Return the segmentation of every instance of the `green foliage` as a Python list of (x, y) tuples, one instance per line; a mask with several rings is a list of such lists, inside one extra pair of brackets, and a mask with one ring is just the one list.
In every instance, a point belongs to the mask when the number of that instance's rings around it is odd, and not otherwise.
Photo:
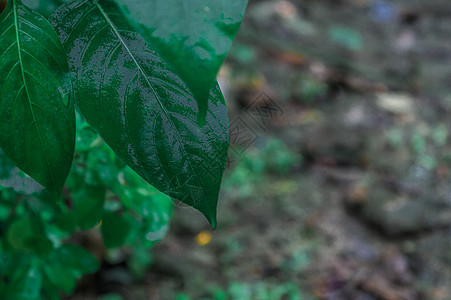
[(407, 146), (406, 152), (412, 160), (413, 164), (420, 166), (430, 171), (435, 169), (440, 165), (449, 165), (449, 153), (446, 146), (449, 135), (447, 128), (442, 124), (429, 127), (423, 124), (412, 128), (411, 126), (404, 128), (393, 128), (387, 131), (386, 136), (387, 145), (394, 151), (402, 151), (404, 146)]
[[(83, 115), (122, 160), (147, 181), (163, 192), (200, 210), (215, 228), (217, 200), (228, 150), (229, 136), (227, 111), (223, 97), (215, 78), (241, 22), (247, 2), (243, 0), (230, 1), (226, 5), (221, 2), (194, 1), (187, 7), (185, 3), (152, 1), (100, 0), (74, 0), (66, 2), (62, 0), (26, 1), (36, 12), (27, 7), (19, 0), (10, 0), (1, 16), (0, 66), (7, 75), (2, 81), (0, 111), (3, 120), (0, 147), (24, 171), (50, 191), (58, 199), (66, 179), (74, 149), (74, 114), (73, 95)], [(62, 2), (51, 18), (53, 30), (45, 18)], [(67, 61), (71, 72), (69, 76)]]
[(300, 165), (302, 162), (302, 157), (300, 154), (294, 153), (280, 140), (275, 138), (270, 138), (261, 149), (250, 149), (245, 152), (243, 156), (237, 159), (237, 164), (231, 173), (226, 179), (224, 184), (225, 188), (233, 190), (238, 194), (244, 197), (250, 196), (256, 193), (256, 183), (262, 181), (265, 174), (270, 174), (285, 175), (294, 166)]
[(210, 108), (209, 104), (211, 89), (216, 84), (214, 79), (223, 62), (235, 36), (240, 26), (248, 0), (229, 0), (225, 1), (197, 0), (172, 0), (160, 1), (138, 0), (117, 0), (126, 17), (131, 21), (147, 41), (167, 62), (175, 67), (182, 80), (186, 82), (187, 86), (192, 92), (199, 105), (200, 119), (203, 120)]
[(349, 50), (354, 51), (360, 51), (363, 47), (363, 41), (360, 33), (353, 29), (345, 27), (338, 26), (334, 26), (329, 29), (329, 36), (332, 41), (341, 46)]
[(68, 59), (74, 81), (74, 90), (78, 106), (88, 122), (97, 129), (102, 137), (120, 157), (139, 174), (158, 189), (200, 210), (214, 226), (219, 189), (224, 171), (229, 140), (227, 109), (222, 95), (217, 84), (211, 90), (208, 106), (208, 115), (203, 126), (196, 124), (197, 113), (196, 101), (183, 81), (162, 58), (158, 53), (153, 51), (139, 35), (135, 34), (117, 7), (108, 1), (97, 1), (80, 0), (69, 2), (58, 9), (52, 17), (52, 23), (61, 37), (66, 52), (70, 54)]
[[(81, 117), (77, 114), (77, 139), (75, 159), (67, 183), (67, 189), (64, 193), (64, 204), (56, 205), (47, 192), (34, 183), (29, 177), (19, 171), (4, 154), (0, 152), (0, 172), (4, 181), (18, 176), (21, 180), (12, 181), (9, 187), (4, 186), (0, 192), (0, 216), (1, 244), (0, 281), (7, 299), (40, 299), (46, 295), (52, 295), (51, 299), (58, 299), (59, 295), (58, 290), (70, 294), (74, 289), (77, 281), (82, 275), (94, 272), (98, 269), (98, 262), (87, 250), (76, 245), (66, 244), (64, 241), (83, 230), (92, 229), (103, 237), (105, 244), (109, 249), (129, 244), (134, 246), (132, 259), (135, 259), (135, 273), (139, 275), (141, 263), (146, 267), (150, 261), (147, 251), (154, 243), (163, 238), (167, 231), (172, 209), (172, 202), (169, 197), (159, 192), (146, 182), (115, 156), (113, 152)], [(29, 285), (33, 285), (33, 294), (30, 290)], [(29, 181), (24, 186), (24, 179)]]
[(318, 99), (320, 97), (326, 95), (328, 88), (327, 84), (305, 76), (303, 76), (294, 82), (293, 88), (296, 98), (302, 103), (308, 105), (314, 104)]
[(9, 1), (6, 8), (0, 17), (0, 30), (2, 34), (0, 38), (0, 73), (6, 75), (0, 77), (0, 96), (1, 100), (0, 105), (0, 147), (17, 165), (21, 169), (31, 176), (38, 182), (47, 188), (58, 198), (68, 174), (72, 161), (75, 133), (74, 103), (71, 97), (71, 84), (66, 59), (60, 42), (52, 27), (45, 18), (29, 9), (19, 1)]
[(0, 72), (6, 76), (0, 77), (0, 247), (0, 294), (2, 299), (59, 299), (62, 293), (68, 294), (74, 291), (78, 278), (98, 270), (99, 262), (88, 250), (75, 245), (83, 230), (90, 230), (89, 235), (101, 236), (107, 249), (130, 247), (129, 267), (137, 277), (142, 276), (146, 267), (153, 261), (147, 249), (166, 235), (171, 215), (173, 197), (200, 210), (215, 228), (217, 199), (228, 152), (229, 130), (227, 111), (224, 99), (215, 78), (241, 22), (247, 0), (236, 0), (228, 2), (193, 1), (188, 8), (185, 2), (110, 0), (9, 0), (0, 15)]
[[(277, 300), (281, 299), (294, 300), (300, 300), (304, 299), (300, 290), (296, 284), (288, 282), (286, 283), (275, 285), (268, 282), (249, 283), (237, 282), (232, 282), (226, 289), (220, 288), (211, 288), (210, 297), (201, 299), (222, 300)], [(184, 294), (180, 294), (175, 298), (178, 300), (190, 300), (192, 298)]]

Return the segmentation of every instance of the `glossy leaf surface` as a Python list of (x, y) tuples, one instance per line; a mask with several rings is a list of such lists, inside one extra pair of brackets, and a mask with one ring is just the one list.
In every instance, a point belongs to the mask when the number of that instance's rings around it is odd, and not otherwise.
[(58, 197), (68, 174), (73, 157), (75, 138), (75, 118), (73, 102), (71, 98), (71, 85), (69, 72), (65, 55), (61, 44), (53, 28), (43, 16), (29, 9), (18, 0), (10, 0), (0, 17), (0, 84), (0, 147), (14, 162), (17, 166)]
[(208, 100), (210, 88), (214, 85), (215, 78), (232, 44), (234, 38), (240, 26), (248, 0), (166, 0), (116, 0), (129, 21), (133, 24), (153, 48), (159, 52), (166, 61), (174, 66), (185, 81), (198, 102), (202, 118), (208, 107)]
[(151, 48), (139, 34), (135, 32), (114, 2), (110, 0), (74, 0), (66, 3), (53, 14), (51, 20), (58, 33), (66, 51), (74, 83), (75, 99), (84, 117), (100, 134), (117, 155), (142, 177), (161, 191), (200, 210), (215, 227), (217, 199), (227, 156), (229, 141), (227, 109), (219, 87), (216, 82), (209, 95), (206, 119), (202, 126), (197, 124), (198, 107), (194, 97), (183, 80), (155, 49)]

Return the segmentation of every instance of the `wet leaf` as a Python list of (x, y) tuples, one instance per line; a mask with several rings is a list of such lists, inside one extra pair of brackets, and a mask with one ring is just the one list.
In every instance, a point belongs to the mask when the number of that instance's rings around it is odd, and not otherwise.
[(73, 0), (60, 7), (51, 18), (67, 53), (74, 82), (75, 99), (84, 117), (99, 133), (106, 142), (122, 160), (147, 181), (166, 194), (200, 210), (215, 227), (217, 199), (227, 156), (229, 141), (227, 109), (221, 92), (216, 82), (210, 92), (206, 120), (202, 126), (197, 123), (198, 109), (196, 101), (185, 83), (155, 49), (151, 48), (138, 33), (134, 31), (113, 1)]
[(58, 197), (69, 171), (73, 157), (75, 137), (75, 119), (73, 102), (70, 96), (71, 92), (71, 86), (66, 59), (60, 42), (52, 27), (44, 17), (26, 7), (18, 0), (10, 0), (0, 17), (0, 86), (0, 147), (14, 162), (18, 167), (48, 189), (54, 196)]
[(186, 83), (198, 102), (201, 120), (208, 109), (208, 101), (211, 89), (214, 85), (216, 76), (232, 44), (234, 38), (239, 29), (247, 4), (247, 0), (168, 0), (164, 1), (154, 0), (116, 0), (127, 18), (152, 46), (166, 61), (174, 66), (180, 76)]

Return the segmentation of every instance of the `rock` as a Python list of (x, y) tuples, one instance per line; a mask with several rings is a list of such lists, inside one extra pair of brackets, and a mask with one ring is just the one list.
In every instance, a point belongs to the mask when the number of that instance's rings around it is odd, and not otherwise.
[(391, 191), (381, 186), (371, 187), (371, 189), (368, 194), (368, 199), (362, 203), (361, 211), (360, 212), (364, 220), (371, 224), (375, 225), (383, 231), (387, 236), (399, 236), (403, 234), (421, 233), (423, 231), (431, 230), (444, 227), (450, 225), (451, 221), (451, 208), (444, 206), (442, 201), (436, 199), (432, 201), (431, 197), (411, 197), (405, 194), (399, 194)]

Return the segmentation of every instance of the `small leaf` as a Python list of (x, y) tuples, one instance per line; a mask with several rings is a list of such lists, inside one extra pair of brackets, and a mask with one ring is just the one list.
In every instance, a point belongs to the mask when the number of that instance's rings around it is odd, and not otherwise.
[(99, 267), (97, 259), (87, 250), (77, 245), (70, 244), (66, 244), (57, 249), (57, 254), (58, 260), (62, 263), (69, 269), (70, 269), (76, 278), (79, 278), (83, 275), (95, 272)]
[(121, 246), (126, 243), (131, 231), (132, 225), (129, 219), (126, 218), (126, 216), (120, 216), (115, 213), (111, 212), (104, 212), (101, 228), (102, 235), (104, 243), (107, 248), (116, 248)]
[(98, 224), (102, 217), (102, 212), (105, 199), (105, 187), (99, 187), (86, 185), (73, 194), (74, 200), (74, 211), (78, 226), (82, 229), (86, 230), (91, 228)]
[(52, 244), (45, 234), (43, 226), (41, 220), (31, 215), (28, 215), (21, 218), (17, 218), (9, 227), (7, 233), (7, 237), (8, 241), (12, 247), (18, 251), (28, 252), (32, 251), (38, 255), (44, 257), (50, 253), (53, 248)]
[(96, 258), (88, 251), (80, 246), (69, 244), (65, 244), (50, 255), (47, 262), (44, 266), (44, 271), (50, 282), (67, 293), (71, 293), (75, 287), (77, 279), (86, 274), (92, 273), (98, 270), (99, 264)]
[(216, 76), (232, 44), (234, 38), (239, 29), (247, 4), (247, 0), (164, 0), (116, 0), (124, 14), (146, 40), (165, 60), (176, 68), (180, 77), (184, 80), (198, 102), (201, 119), (207, 113), (210, 90), (214, 85)]
[(36, 300), (40, 299), (40, 293), (42, 285), (43, 279), (41, 274), (37, 267), (31, 266), (30, 268), (22, 270), (16, 273), (13, 279), (12, 283), (10, 283), (12, 292), (10, 295), (11, 299), (32, 300)]
[(198, 107), (194, 97), (183, 80), (168, 63), (137, 34), (112, 0), (75, 0), (67, 2), (52, 15), (52, 22), (60, 36), (67, 54), (74, 82), (75, 99), (84, 117), (100, 134), (106, 142), (122, 160), (147, 181), (161, 191), (200, 210), (215, 228), (217, 199), (226, 161), (229, 143), (229, 134), (227, 109), (221, 92), (216, 82), (210, 92), (207, 115), (203, 126), (197, 123)]
[(55, 197), (59, 197), (70, 168), (73, 156), (75, 139), (75, 119), (73, 102), (70, 96), (71, 92), (71, 84), (65, 55), (58, 37), (49, 23), (44, 17), (26, 7), (18, 0), (10, 0), (0, 17), (0, 84), (0, 147), (15, 163), (22, 170), (50, 191)]
[(170, 198), (157, 190), (152, 186), (147, 183), (127, 166), (119, 176), (123, 176), (123, 183), (116, 186), (113, 190), (121, 199), (121, 201), (126, 209), (131, 209), (138, 218), (139, 222), (137, 232), (142, 244), (146, 247), (150, 248), (158, 241), (164, 238), (169, 228), (169, 224), (172, 211), (172, 203)]

